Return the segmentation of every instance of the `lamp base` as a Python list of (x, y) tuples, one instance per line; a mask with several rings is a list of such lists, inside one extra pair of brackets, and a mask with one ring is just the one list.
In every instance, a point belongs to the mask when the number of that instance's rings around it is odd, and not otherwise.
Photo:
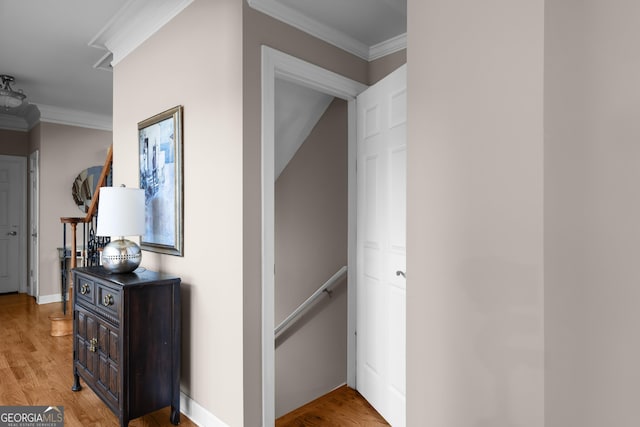
[(111, 273), (126, 273), (133, 272), (140, 264), (142, 256), (140, 247), (136, 243), (129, 240), (119, 239), (109, 243), (103, 248), (102, 257), (102, 266)]

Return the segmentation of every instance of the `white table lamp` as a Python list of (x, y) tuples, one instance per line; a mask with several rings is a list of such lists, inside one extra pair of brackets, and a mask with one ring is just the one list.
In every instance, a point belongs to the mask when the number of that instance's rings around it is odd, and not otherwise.
[(99, 197), (97, 229), (96, 236), (118, 236), (118, 240), (113, 240), (103, 248), (102, 259), (102, 266), (111, 273), (126, 273), (134, 271), (139, 265), (141, 261), (141, 249), (135, 242), (124, 239), (124, 236), (142, 236), (145, 232), (145, 194), (143, 189), (129, 188), (123, 187), (100, 187)]

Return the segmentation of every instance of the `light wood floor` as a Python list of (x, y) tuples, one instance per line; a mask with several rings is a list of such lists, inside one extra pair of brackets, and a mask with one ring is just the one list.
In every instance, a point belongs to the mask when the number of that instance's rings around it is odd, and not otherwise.
[(300, 427), (331, 426), (340, 427), (363, 426), (390, 426), (378, 413), (356, 390), (343, 386), (315, 400), (292, 412), (281, 417), (276, 420), (276, 427)]
[[(60, 310), (60, 304), (37, 305), (33, 298), (23, 294), (0, 295), (0, 405), (20, 406), (29, 405), (64, 407), (65, 427), (119, 427), (117, 418), (87, 386), (78, 392), (72, 392), (72, 337), (51, 337), (48, 315)], [(359, 426), (389, 426), (382, 417), (357, 392), (345, 386), (334, 391), (276, 420), (276, 427), (295, 427), (332, 426), (340, 427)], [(169, 407), (132, 421), (128, 424), (132, 427), (157, 427), (172, 426), (169, 420)], [(181, 427), (191, 427), (198, 426), (181, 413)]]
[[(60, 309), (60, 304), (37, 305), (34, 299), (24, 294), (0, 295), (0, 405), (22, 406), (27, 405), (64, 406), (65, 427), (119, 427), (119, 422), (115, 416), (89, 388), (83, 385), (83, 389), (77, 393), (70, 390), (73, 382), (72, 369), (72, 336), (60, 337), (50, 337), (48, 315)], [(169, 409), (167, 408), (133, 420), (128, 424), (132, 427), (171, 426), (169, 419)], [(180, 425), (184, 427), (197, 426), (182, 413)]]

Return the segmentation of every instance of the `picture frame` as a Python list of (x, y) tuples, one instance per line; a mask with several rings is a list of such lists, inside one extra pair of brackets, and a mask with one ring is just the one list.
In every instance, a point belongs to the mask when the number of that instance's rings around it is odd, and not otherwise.
[(141, 249), (170, 255), (183, 256), (183, 152), (182, 123), (183, 106), (176, 106), (138, 123), (139, 165), (139, 176), (140, 188), (145, 190), (145, 233), (141, 238)]

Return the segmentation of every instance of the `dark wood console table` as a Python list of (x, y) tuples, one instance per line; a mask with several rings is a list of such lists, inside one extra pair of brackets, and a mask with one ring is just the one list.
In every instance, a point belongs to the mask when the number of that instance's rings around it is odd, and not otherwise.
[(179, 393), (180, 369), (180, 278), (150, 271), (119, 274), (111, 274), (99, 266), (78, 268), (73, 270), (73, 372), (74, 376), (73, 391), (81, 390), (80, 377), (119, 418), (122, 427), (127, 427), (130, 420), (171, 405), (170, 421), (176, 426), (180, 420), (180, 397)]

